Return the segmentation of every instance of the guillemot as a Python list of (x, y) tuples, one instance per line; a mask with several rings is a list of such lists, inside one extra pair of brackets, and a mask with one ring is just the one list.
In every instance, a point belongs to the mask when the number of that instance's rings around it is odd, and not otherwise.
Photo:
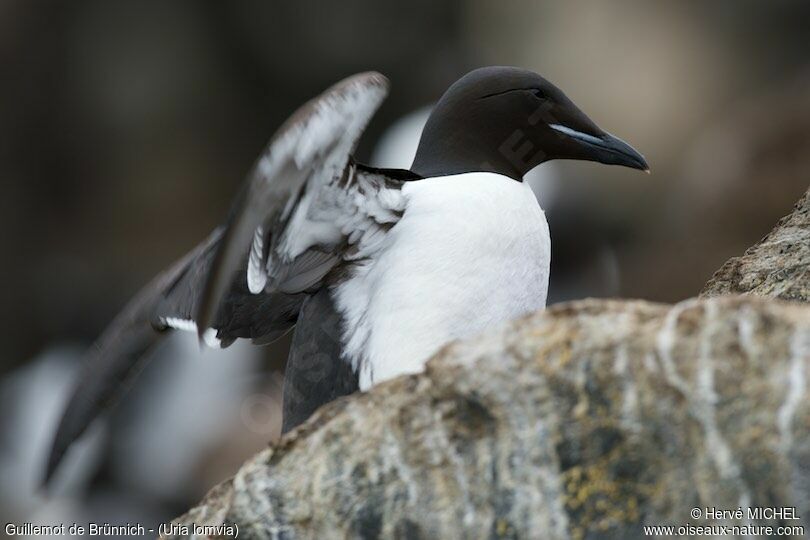
[(388, 79), (373, 71), (344, 79), (299, 109), (276, 133), (247, 178), (224, 225), (135, 296), (106, 329), (91, 350), (57, 430), (45, 473), (47, 483), (68, 447), (103, 409), (120, 397), (122, 385), (136, 374), (149, 349), (170, 329), (194, 330), (208, 346), (226, 347), (240, 337), (267, 344), (294, 328), (283, 390), (283, 431), (289, 431), (330, 400), (402, 374), (418, 372), (433, 353), (450, 341), (472, 335), (492, 325), (545, 307), (550, 263), (550, 237), (544, 213), (522, 177), (539, 164), (554, 159), (589, 160), (649, 171), (644, 157), (626, 143), (599, 128), (556, 86), (533, 72), (513, 67), (490, 67), (473, 70), (449, 87), (430, 114), (410, 170), (380, 169), (360, 164), (351, 156), (362, 133), (388, 92)]

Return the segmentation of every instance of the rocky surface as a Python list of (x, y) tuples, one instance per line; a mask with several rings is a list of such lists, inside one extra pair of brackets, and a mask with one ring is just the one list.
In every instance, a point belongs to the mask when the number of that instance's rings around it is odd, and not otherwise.
[(810, 373), (810, 307), (752, 297), (693, 300), (672, 306), (620, 301), (586, 301), (557, 306), (473, 341), (451, 345), (430, 363), (426, 374), (395, 380), (325, 407), (309, 423), (246, 463), (232, 481), (220, 486), (179, 522), (236, 523), (241, 535), (251, 538), (399, 537), (404, 538), (545, 538), (642, 537), (644, 524), (746, 524), (745, 519), (716, 521), (689, 518), (692, 507), (794, 506), (799, 517), (810, 516), (810, 436), (810, 407), (805, 395)]
[(797, 204), (791, 214), (783, 218), (761, 242), (747, 250), (743, 256), (730, 259), (719, 269), (707, 284), (701, 294), (706, 297), (724, 294), (753, 294), (803, 302), (810, 302), (810, 189)]

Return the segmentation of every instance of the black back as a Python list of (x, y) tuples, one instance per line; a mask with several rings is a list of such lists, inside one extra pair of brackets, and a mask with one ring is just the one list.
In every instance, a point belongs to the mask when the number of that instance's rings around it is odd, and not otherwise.
[(282, 432), (286, 432), (305, 421), (319, 407), (341, 396), (350, 394), (358, 390), (358, 375), (354, 373), (349, 363), (341, 358), (341, 318), (335, 309), (328, 287), (324, 287), (314, 295), (306, 299), (299, 313), (285, 372), (283, 392), (283, 417)]

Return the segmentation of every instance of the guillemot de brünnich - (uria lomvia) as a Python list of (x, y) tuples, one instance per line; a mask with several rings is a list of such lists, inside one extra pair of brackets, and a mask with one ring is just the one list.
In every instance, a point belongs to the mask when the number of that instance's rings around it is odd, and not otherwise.
[(545, 307), (550, 266), (550, 236), (543, 211), (522, 177), (535, 166), (553, 159), (588, 160), (648, 171), (646, 160), (628, 144), (597, 127), (560, 89), (533, 72), (513, 67), (485, 67), (466, 74), (444, 93), (429, 117), (410, 170), (378, 169), (359, 164), (351, 157), (358, 140), (387, 93), (388, 79), (375, 72), (358, 74), (341, 81), (300, 108), (278, 130), (248, 176), (224, 225), (136, 295), (93, 346), (59, 425), (47, 465), (46, 482), (70, 445), (104, 409), (116, 400), (153, 345), (171, 329), (193, 330), (210, 346), (226, 347), (239, 337), (267, 344), (294, 328), (283, 388), (283, 431), (287, 431), (306, 420), (316, 408), (338, 397), (401, 374), (419, 372), (428, 358), (447, 342), (475, 334), (490, 326)]

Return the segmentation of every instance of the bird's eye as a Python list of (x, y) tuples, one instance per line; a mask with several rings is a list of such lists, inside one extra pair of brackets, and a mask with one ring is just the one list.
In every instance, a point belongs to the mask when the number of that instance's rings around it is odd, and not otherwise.
[(548, 97), (546, 93), (542, 90), (538, 88), (533, 88), (535, 89), (531, 89), (531, 93), (536, 97), (541, 100), (545, 100), (549, 98)]

